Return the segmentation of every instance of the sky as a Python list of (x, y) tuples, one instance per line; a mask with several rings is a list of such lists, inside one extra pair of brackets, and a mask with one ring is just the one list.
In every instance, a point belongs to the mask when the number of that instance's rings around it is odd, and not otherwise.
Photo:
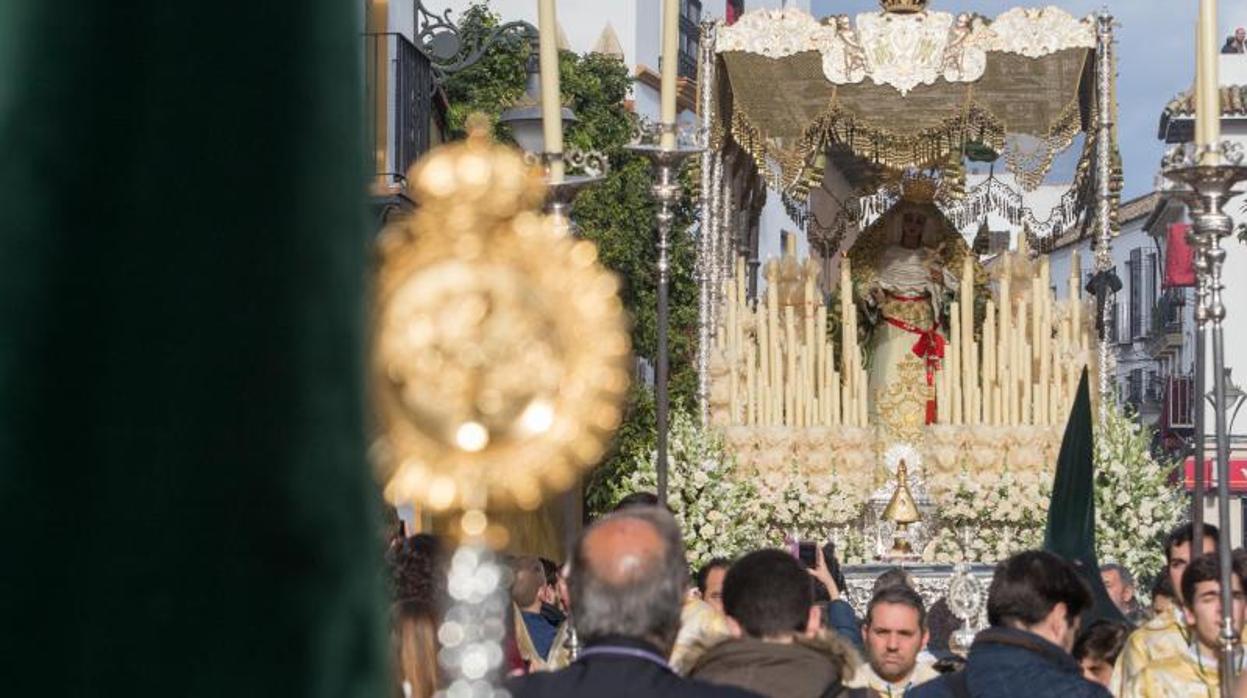
[[(991, 18), (1012, 7), (1056, 5), (1079, 17), (1107, 8), (1119, 24), (1116, 30), (1119, 73), (1119, 137), (1126, 180), (1124, 196), (1130, 198), (1148, 193), (1153, 187), (1164, 145), (1157, 137), (1160, 112), (1169, 101), (1193, 83), (1195, 59), (1194, 36), (1198, 1), (1190, 0), (932, 0), (929, 9), (955, 13), (973, 11)], [(811, 0), (811, 13), (817, 17), (833, 14), (853, 14), (878, 11), (878, 0)], [(1222, 38), (1232, 32), (1234, 27), (1247, 26), (1247, 0), (1221, 0), (1219, 18)]]

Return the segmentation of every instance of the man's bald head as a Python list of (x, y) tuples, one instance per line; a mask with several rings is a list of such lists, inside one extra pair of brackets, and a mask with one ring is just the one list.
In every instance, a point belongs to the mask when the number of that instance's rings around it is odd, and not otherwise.
[(569, 582), (574, 623), (581, 638), (586, 641), (613, 635), (649, 641), (667, 652), (678, 628), (683, 592), (687, 582), (687, 572), (679, 530), (670, 514), (659, 509), (638, 507), (621, 511), (598, 521), (584, 533), (574, 551)]
[(594, 575), (604, 583), (614, 586), (628, 584), (652, 575), (659, 566), (664, 556), (666, 545), (658, 531), (652, 523), (638, 518), (626, 516), (603, 521), (601, 526), (595, 527), (588, 532), (583, 543), (585, 563), (591, 568)]

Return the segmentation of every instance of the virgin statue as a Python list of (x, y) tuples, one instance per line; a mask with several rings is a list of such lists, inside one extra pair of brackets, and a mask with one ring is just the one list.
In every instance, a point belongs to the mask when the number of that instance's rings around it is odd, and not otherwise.
[(957, 291), (956, 273), (968, 249), (962, 237), (932, 203), (907, 191), (906, 197), (865, 230), (850, 250), (855, 301), (869, 335), (864, 344), (872, 422), (887, 423), (886, 417), (905, 420), (912, 427), (935, 422), (939, 407), (935, 398), (935, 376), (941, 369), (947, 335), (947, 310)]

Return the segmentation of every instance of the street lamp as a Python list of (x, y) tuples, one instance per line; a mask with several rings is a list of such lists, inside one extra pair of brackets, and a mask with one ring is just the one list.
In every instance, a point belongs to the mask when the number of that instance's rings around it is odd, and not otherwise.
[[(1225, 367), (1223, 371), (1225, 386), (1225, 398), (1226, 402), (1225, 409), (1228, 414), (1228, 431), (1232, 433), (1234, 424), (1240, 410), (1247, 398), (1247, 391), (1242, 390), (1231, 378), (1232, 367)], [(1210, 390), (1205, 396), (1215, 412), (1219, 408), (1214, 391)]]
[[(526, 65), (527, 79), (524, 95), (511, 107), (500, 113), (499, 122), (509, 126), (516, 142), (525, 153), (540, 158), (545, 152), (545, 146), (542, 122), (540, 73), (538, 57), (535, 52), (529, 58)], [(570, 108), (565, 106), (561, 111), (564, 130), (578, 120)]]
[[(597, 151), (581, 151), (574, 148), (566, 148), (564, 153), (553, 154), (547, 153), (542, 120), (540, 66), (537, 54), (533, 53), (526, 64), (527, 78), (525, 93), (515, 104), (500, 114), (499, 121), (509, 127), (516, 142), (530, 160), (541, 163), (546, 170), (546, 185), (550, 195), (544, 211), (553, 218), (555, 226), (570, 235), (576, 235), (578, 231), (570, 216), (571, 203), (581, 190), (602, 180), (608, 168), (607, 158)], [(549, 163), (556, 158), (564, 160), (570, 170), (578, 170), (584, 174), (567, 174), (556, 182), (549, 178)], [(578, 120), (569, 106), (560, 108), (564, 130)]]

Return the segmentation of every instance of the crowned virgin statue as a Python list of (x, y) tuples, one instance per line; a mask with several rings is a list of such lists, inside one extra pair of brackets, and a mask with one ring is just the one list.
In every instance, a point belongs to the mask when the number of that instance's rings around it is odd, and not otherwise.
[(935, 397), (935, 376), (942, 368), (948, 329), (948, 308), (957, 290), (957, 271), (968, 249), (965, 242), (933, 203), (933, 186), (907, 185), (902, 200), (864, 231), (850, 250), (855, 301), (867, 333), (865, 348), (871, 416), (883, 423), (900, 418), (912, 427), (935, 422), (939, 409)]

